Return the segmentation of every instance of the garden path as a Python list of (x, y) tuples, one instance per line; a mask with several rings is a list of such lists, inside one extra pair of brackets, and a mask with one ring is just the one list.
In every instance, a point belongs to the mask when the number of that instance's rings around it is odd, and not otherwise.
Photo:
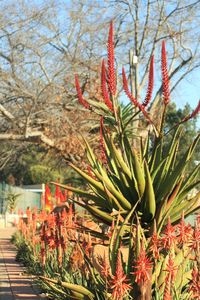
[(38, 294), (37, 290), (34, 286), (33, 279), (24, 272), (25, 271), (24, 267), (15, 261), (16, 253), (16, 249), (14, 245), (9, 241), (16, 228), (0, 228), (0, 300), (37, 300), (45, 298)]

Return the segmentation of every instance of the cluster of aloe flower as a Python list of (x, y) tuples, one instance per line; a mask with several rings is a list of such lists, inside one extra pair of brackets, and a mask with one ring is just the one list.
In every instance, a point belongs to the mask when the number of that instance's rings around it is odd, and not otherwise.
[[(20, 212), (19, 221), (17, 225), (18, 229), (16, 240), (16, 244), (18, 248), (18, 253), (17, 258), (29, 266), (29, 271), (36, 275), (38, 275), (43, 282), (42, 286), (49, 296), (55, 299), (69, 299), (70, 295), (74, 297), (77, 287), (80, 294), (85, 292), (85, 288), (77, 285), (83, 283), (87, 286), (88, 272), (84, 258), (84, 254), (81, 247), (84, 247), (85, 254), (89, 255), (92, 245), (88, 226), (96, 228), (96, 224), (90, 221), (86, 216), (87, 215), (76, 214), (71, 203), (68, 205), (60, 208), (60, 212), (53, 212), (49, 213), (45, 210), (38, 211), (37, 209), (32, 210), (27, 210), (26, 215)], [(56, 287), (54, 278), (56, 275), (59, 279), (59, 285)], [(93, 244), (98, 243), (99, 239), (97, 238), (93, 238)], [(95, 230), (95, 233), (101, 237), (101, 233)], [(61, 283), (64, 290), (58, 288)], [(75, 289), (73, 292), (73, 285), (75, 285)], [(67, 291), (72, 288), (72, 291)]]
[[(185, 122), (197, 116), (200, 110), (200, 101), (194, 111), (168, 132), (164, 131), (165, 116), (170, 99), (169, 79), (167, 69), (165, 42), (162, 43), (161, 61), (163, 98), (160, 114), (156, 122), (147, 110), (152, 96), (154, 80), (154, 57), (151, 58), (149, 69), (149, 81), (146, 96), (142, 103), (135, 99), (130, 90), (124, 67), (122, 71), (122, 80), (124, 90), (131, 103), (124, 107), (120, 105), (117, 89), (114, 52), (113, 25), (111, 21), (109, 32), (108, 43), (108, 59), (102, 61), (101, 78), (102, 101), (98, 102), (91, 99), (85, 99), (82, 93), (77, 74), (74, 78), (79, 101), (84, 107), (100, 116), (100, 151), (94, 152), (86, 139), (84, 139), (88, 164), (84, 170), (70, 163), (71, 167), (85, 180), (86, 188), (82, 189), (58, 183), (54, 184), (79, 195), (78, 200), (71, 200), (86, 210), (95, 221), (99, 223), (99, 230), (92, 230), (89, 226), (84, 228), (79, 226), (77, 220), (73, 220), (73, 236), (67, 237), (68, 243), (64, 248), (63, 237), (72, 233), (72, 226), (65, 224), (65, 217), (59, 216), (52, 230), (49, 222), (42, 225), (42, 233), (40, 237), (42, 251), (51, 245), (57, 253), (50, 256), (49, 263), (51, 272), (44, 271), (43, 276), (40, 277), (59, 299), (86, 299), (109, 300), (138, 299), (144, 300), (153, 299), (199, 299), (200, 291), (200, 219), (198, 215), (194, 226), (186, 224), (184, 218), (200, 209), (200, 191), (194, 195), (190, 193), (199, 183), (199, 177), (200, 164), (189, 174), (187, 168), (200, 137), (199, 134), (179, 161), (177, 157), (182, 130)], [(71, 272), (65, 259), (71, 259), (65, 254), (72, 244), (77, 262), (77, 271), (80, 276), (78, 281), (75, 271)], [(142, 137), (133, 135), (132, 129), (139, 116), (141, 121), (141, 126), (146, 126), (148, 134)], [(57, 267), (50, 264), (53, 256), (57, 259)], [(168, 150), (163, 151), (163, 144), (168, 140)], [(80, 231), (85, 234), (85, 239), (80, 235)], [(60, 253), (64, 253), (65, 260)], [(82, 260), (83, 265), (78, 263)], [(136, 142), (132, 143), (134, 137)], [(169, 142), (172, 133), (172, 138)]]
[(180, 221), (177, 225), (172, 225), (169, 217), (167, 224), (162, 232), (158, 233), (155, 222), (152, 234), (146, 237), (146, 230), (142, 229), (138, 216), (135, 225), (132, 220), (135, 213), (133, 209), (124, 220), (119, 213), (106, 233), (102, 233), (98, 226), (92, 230), (91, 226), (92, 222), (86, 219), (83, 221), (79, 214), (75, 213), (70, 205), (68, 211), (64, 208), (62, 212), (48, 214), (44, 211), (29, 213), (27, 221), (21, 216), (18, 227), (21, 243), (26, 245), (26, 251), (30, 252), (28, 256), (29, 264), (31, 259), (40, 266), (35, 272), (43, 283), (43, 287), (53, 299), (111, 299), (115, 300), (132, 299), (199, 299), (200, 289), (200, 219), (198, 215), (194, 227), (185, 222), (183, 213)]

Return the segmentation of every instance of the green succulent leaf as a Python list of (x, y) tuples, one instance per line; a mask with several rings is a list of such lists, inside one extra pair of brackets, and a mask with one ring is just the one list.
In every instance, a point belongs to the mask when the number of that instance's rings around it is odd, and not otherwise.
[(39, 276), (39, 278), (45, 281), (60, 285), (60, 286), (68, 289), (74, 292), (78, 293), (82, 295), (87, 296), (87, 299), (93, 299), (95, 298), (94, 294), (84, 287), (80, 285), (74, 284), (53, 279), (42, 276)]
[(145, 160), (144, 165), (144, 167), (146, 183), (144, 194), (141, 201), (142, 208), (142, 212), (143, 214), (142, 219), (145, 221), (150, 221), (154, 218), (156, 210), (156, 203), (154, 189), (153, 184), (148, 166)]

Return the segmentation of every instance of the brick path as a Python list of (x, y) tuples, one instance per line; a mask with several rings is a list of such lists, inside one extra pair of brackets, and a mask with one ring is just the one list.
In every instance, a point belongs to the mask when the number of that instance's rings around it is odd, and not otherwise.
[(33, 300), (46, 299), (40, 295), (39, 295), (37, 291), (34, 287), (31, 277), (24, 273), (25, 269), (20, 264), (15, 261), (16, 252), (16, 248), (11, 244), (10, 239), (15, 230), (14, 228), (0, 228), (0, 300)]

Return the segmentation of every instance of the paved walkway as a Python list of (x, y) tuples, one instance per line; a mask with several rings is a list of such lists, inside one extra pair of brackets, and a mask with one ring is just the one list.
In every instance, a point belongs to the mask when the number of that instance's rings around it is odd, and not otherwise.
[(15, 261), (16, 252), (16, 248), (11, 244), (10, 239), (15, 230), (14, 228), (0, 228), (0, 300), (35, 300), (44, 299), (43, 295), (39, 295), (33, 285), (33, 281), (32, 281), (31, 277), (24, 273), (25, 269), (20, 264)]

